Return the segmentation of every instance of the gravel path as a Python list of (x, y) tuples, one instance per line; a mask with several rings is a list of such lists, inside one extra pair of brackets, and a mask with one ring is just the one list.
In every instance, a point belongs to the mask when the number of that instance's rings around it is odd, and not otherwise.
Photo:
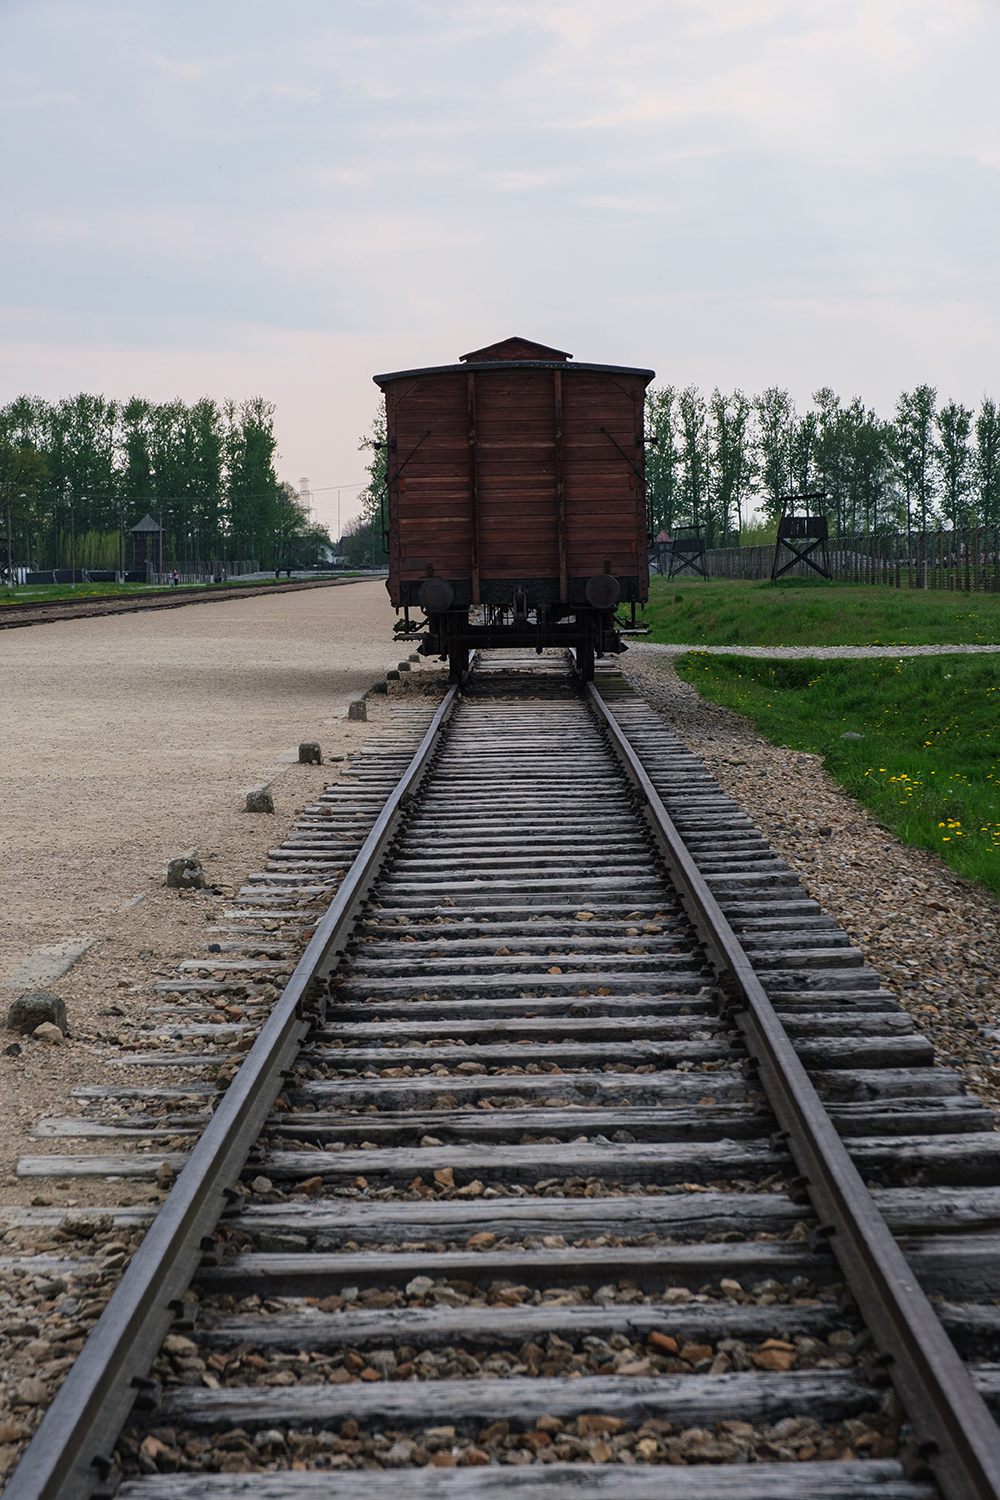
[[(207, 926), (230, 901), (207, 893), (183, 904), (164, 884), (166, 862), (197, 845), (209, 880), (223, 893), (236, 891), (250, 872), (265, 868), (266, 850), (282, 838), (297, 809), (338, 774), (339, 766), (291, 765), (274, 785), (276, 817), (244, 811), (245, 790), (272, 775), (280, 755), (304, 740), (318, 740), (327, 754), (354, 751), (373, 726), (344, 721), (349, 696), (370, 687), (413, 648), (392, 641), (394, 614), (381, 579), (342, 587), (263, 596), (152, 613), (63, 621), (0, 634), (0, 691), (6, 708), (0, 780), (0, 909), (0, 1024), (19, 990), (4, 982), (37, 949), (90, 933), (99, 939), (63, 979), (49, 985), (68, 1005), (73, 1041), (53, 1049), (29, 1041), (21, 1057), (11, 1058), (2, 1050), (19, 1039), (0, 1031), (0, 1204), (31, 1201), (31, 1187), (12, 1176), (17, 1156), (38, 1148), (25, 1134), (41, 1113), (68, 1114), (68, 1090), (74, 1083), (129, 1083), (92, 1051), (96, 1034), (120, 1026), (111, 1007), (132, 1018), (150, 1003), (149, 985), (167, 964), (199, 954)], [(121, 1189), (92, 1190), (75, 1183), (70, 1195), (83, 1201), (113, 1201)], [(389, 712), (387, 699), (369, 700), (370, 717)]]
[[(631, 682), (665, 717), (726, 790), (738, 799), (773, 846), (798, 873), (814, 898), (843, 925), (868, 961), (935, 1044), (940, 1061), (962, 1071), (969, 1086), (990, 1108), (1000, 1108), (1000, 946), (1000, 904), (991, 892), (953, 873), (935, 854), (903, 846), (824, 771), (822, 758), (771, 745), (748, 721), (732, 711), (700, 699), (694, 688), (675, 675), (672, 648), (648, 648), (625, 656), (623, 670)], [(827, 654), (842, 654), (855, 648), (828, 648)]]
[(711, 646), (694, 644), (688, 645), (635, 641), (629, 643), (629, 651), (643, 655), (672, 657), (689, 652), (780, 659), (862, 658), (887, 657), (896, 659), (907, 656), (1000, 653), (1000, 645), (942, 645), (798, 646), (769, 646), (759, 647), (743, 645)]

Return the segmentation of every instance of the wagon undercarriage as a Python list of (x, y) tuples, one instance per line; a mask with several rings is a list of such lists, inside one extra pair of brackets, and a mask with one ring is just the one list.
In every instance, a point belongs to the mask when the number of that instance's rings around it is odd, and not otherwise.
[(420, 655), (438, 656), (449, 661), (449, 682), (460, 682), (471, 650), (508, 649), (535, 649), (540, 655), (548, 646), (574, 649), (581, 681), (593, 680), (595, 659), (628, 649), (621, 638), (613, 610), (601, 611), (585, 608), (563, 613), (558, 606), (553, 609), (529, 609), (518, 615), (514, 609), (486, 606), (467, 611), (458, 610), (428, 615), (427, 632), (418, 648)]

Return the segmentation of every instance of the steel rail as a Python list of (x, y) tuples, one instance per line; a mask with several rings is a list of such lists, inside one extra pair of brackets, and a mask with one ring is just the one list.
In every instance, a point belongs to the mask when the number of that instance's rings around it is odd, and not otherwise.
[(271, 583), (263, 579), (247, 584), (230, 583), (217, 585), (187, 586), (175, 591), (166, 585), (129, 595), (96, 595), (47, 600), (11, 600), (0, 603), (0, 624), (7, 618), (15, 619), (24, 613), (47, 611), (71, 613), (89, 608), (94, 613), (118, 613), (157, 607), (174, 607), (180, 604), (226, 598), (253, 597), (268, 593), (280, 593), (305, 590), (363, 580), (374, 575), (365, 574), (345, 578), (295, 579)]
[(111, 1453), (133, 1405), (147, 1410), (156, 1405), (155, 1383), (146, 1376), (171, 1325), (184, 1316), (183, 1295), (205, 1253), (216, 1248), (211, 1235), (222, 1213), (239, 1198), (233, 1188), (306, 1034), (324, 1009), (319, 987), (340, 961), (359, 908), (374, 882), (406, 807), (413, 798), (439, 747), (441, 732), (453, 712), (459, 689), (453, 686), (444, 698), (406, 771), (390, 795), (253, 1046), (220, 1103), (8, 1483), (5, 1500), (81, 1500), (114, 1493), (116, 1479)]
[(586, 684), (586, 696), (635, 788), (672, 878), (714, 962), (738, 1000), (735, 1021), (746, 1038), (750, 1058), (781, 1127), (781, 1139), (793, 1157), (819, 1221), (816, 1236), (832, 1249), (875, 1344), (876, 1356), (869, 1369), (894, 1385), (917, 1436), (902, 1462), (913, 1478), (934, 1476), (946, 1500), (997, 1500), (1000, 1495), (1000, 1430), (865, 1187), (744, 950), (689, 851), (633, 747), (592, 683)]

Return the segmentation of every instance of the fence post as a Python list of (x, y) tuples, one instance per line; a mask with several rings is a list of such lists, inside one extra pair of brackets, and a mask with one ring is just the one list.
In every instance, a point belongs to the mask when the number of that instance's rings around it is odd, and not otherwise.
[(974, 575), (975, 579), (974, 590), (976, 593), (982, 591), (982, 548), (981, 542), (982, 534), (982, 528), (977, 527), (975, 533), (975, 544)]

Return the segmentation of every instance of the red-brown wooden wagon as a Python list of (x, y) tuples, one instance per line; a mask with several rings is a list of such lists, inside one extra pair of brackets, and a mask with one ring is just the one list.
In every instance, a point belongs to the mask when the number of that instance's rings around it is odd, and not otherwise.
[(644, 393), (655, 372), (643, 369), (571, 362), (567, 353), (517, 337), (463, 355), (457, 364), (374, 376), (386, 400), (389, 593), (396, 608), (422, 607), (429, 625), (420, 652), (449, 658), (452, 680), (458, 680), (471, 648), (573, 646), (585, 681), (593, 675), (594, 656), (624, 650), (614, 612), (619, 603), (645, 603), (648, 596), (647, 526), (644, 477)]

